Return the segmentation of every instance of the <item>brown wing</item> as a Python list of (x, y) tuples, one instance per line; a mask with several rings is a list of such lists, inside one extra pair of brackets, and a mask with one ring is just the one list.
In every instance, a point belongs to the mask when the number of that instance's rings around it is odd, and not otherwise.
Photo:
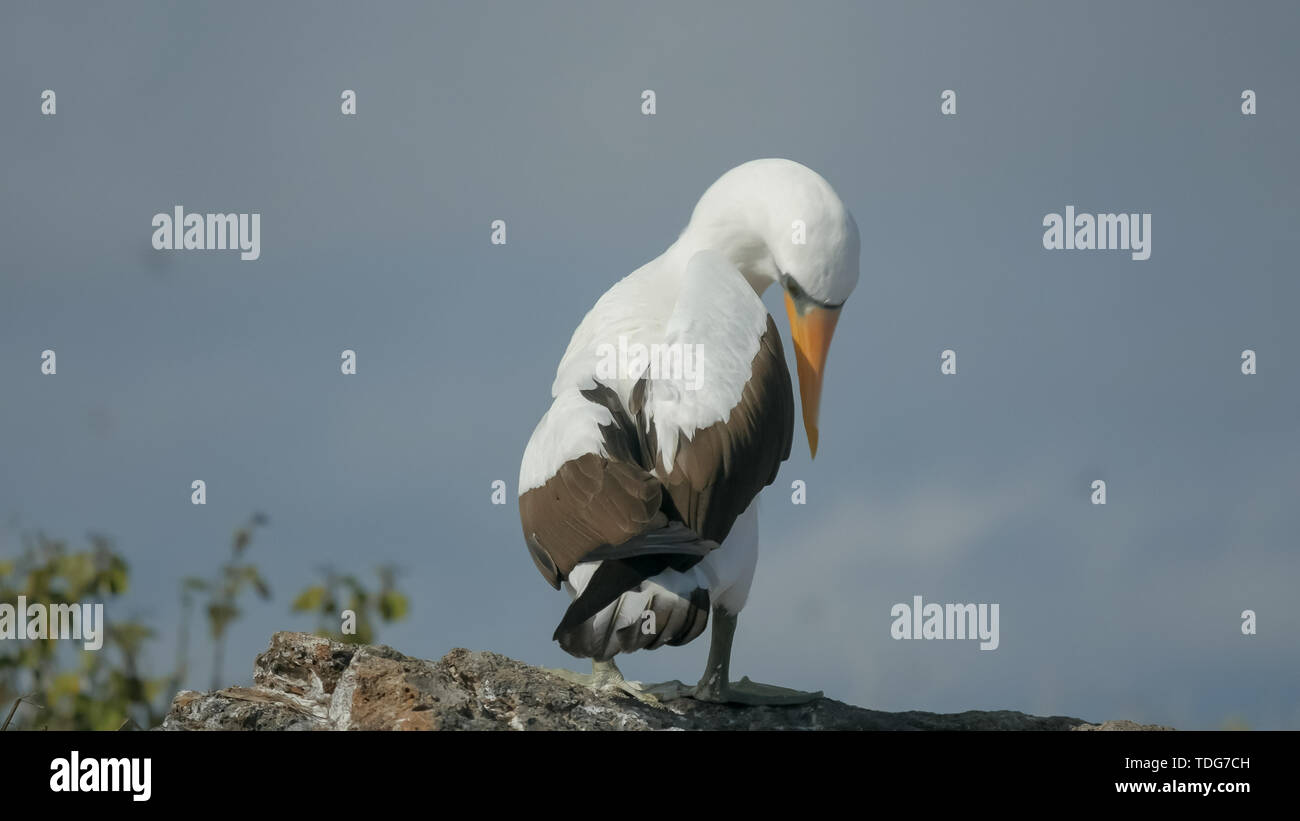
[(794, 404), (791, 381), (779, 333), (770, 314), (752, 365), (752, 374), (727, 419), (697, 431), (690, 440), (680, 435), (672, 469), (666, 470), (656, 441), (655, 426), (645, 420), (645, 382), (638, 383), (631, 404), (646, 443), (645, 449), (678, 517), (702, 538), (722, 543), (738, 516), (745, 511), (755, 496), (775, 479), (781, 462), (789, 457), (793, 438)]
[(543, 576), (557, 589), (575, 565), (590, 552), (605, 546), (620, 545), (645, 531), (664, 526), (668, 521), (659, 513), (662, 496), (661, 483), (641, 465), (641, 439), (613, 390), (597, 383), (594, 389), (582, 392), (587, 399), (610, 408), (614, 422), (601, 427), (607, 457), (592, 451), (564, 463), (544, 484), (522, 493), (519, 500), (521, 521), (526, 542), (533, 559)]

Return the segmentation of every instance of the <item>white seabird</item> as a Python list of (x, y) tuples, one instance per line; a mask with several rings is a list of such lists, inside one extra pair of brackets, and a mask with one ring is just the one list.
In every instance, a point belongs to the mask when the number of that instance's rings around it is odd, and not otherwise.
[[(729, 678), (730, 652), (739, 614), (746, 603), (758, 556), (757, 496), (790, 454), (794, 415), (793, 390), (777, 325), (761, 303), (760, 294), (773, 283), (783, 289), (796, 357), (805, 430), (813, 457), (818, 446), (818, 410), (828, 346), (842, 307), (859, 279), (859, 235), (856, 223), (831, 186), (816, 172), (788, 159), (763, 159), (746, 163), (724, 174), (702, 196), (681, 236), (662, 255), (626, 276), (602, 296), (574, 332), (552, 385), (553, 402), (536, 427), (525, 450), (518, 481), (524, 538), (538, 569), (556, 589), (563, 584), (574, 599), (553, 636), (569, 654), (594, 659), (591, 676), (568, 674), (594, 686), (616, 686), (646, 698), (682, 697), (753, 704), (799, 703), (821, 695)], [(616, 654), (689, 642), (701, 634), (712, 612), (713, 629), (707, 669), (697, 686), (625, 682), (613, 660)], [(610, 353), (632, 345), (671, 352), (664, 364), (679, 364), (682, 351), (702, 353), (694, 381), (678, 367), (651, 368), (641, 359), (625, 370), (610, 370)]]

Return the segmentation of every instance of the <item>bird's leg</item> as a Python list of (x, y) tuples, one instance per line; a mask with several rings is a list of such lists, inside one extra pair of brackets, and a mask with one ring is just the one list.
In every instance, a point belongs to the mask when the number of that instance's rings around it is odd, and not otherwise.
[(730, 656), (738, 617), (715, 606), (712, 610), (713, 622), (709, 655), (705, 673), (695, 688), (688, 687), (677, 681), (643, 687), (643, 691), (652, 694), (662, 701), (688, 697), (702, 701), (751, 705), (797, 705), (817, 700), (823, 696), (822, 691), (808, 692), (753, 682), (746, 676), (737, 682), (729, 681)]
[(626, 680), (612, 659), (602, 661), (592, 659), (592, 674), (582, 674), (564, 669), (545, 668), (547, 672), (574, 683), (582, 685), (601, 693), (615, 690), (628, 694), (642, 701), (657, 702), (658, 700), (655, 696), (646, 692), (640, 682)]

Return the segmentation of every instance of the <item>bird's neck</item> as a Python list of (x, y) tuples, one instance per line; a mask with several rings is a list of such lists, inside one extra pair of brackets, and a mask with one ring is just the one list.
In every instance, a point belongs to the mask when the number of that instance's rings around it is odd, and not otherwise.
[(680, 278), (685, 270), (686, 264), (693, 255), (703, 250), (715, 250), (726, 256), (745, 278), (760, 297), (766, 288), (779, 279), (779, 272), (768, 245), (760, 235), (746, 226), (735, 223), (721, 222), (702, 226), (693, 221), (662, 257), (661, 271), (664, 276)]

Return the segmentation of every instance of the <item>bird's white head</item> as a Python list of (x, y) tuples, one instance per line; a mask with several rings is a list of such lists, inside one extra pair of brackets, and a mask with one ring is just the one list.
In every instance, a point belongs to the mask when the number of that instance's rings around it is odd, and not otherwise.
[(686, 254), (711, 247), (727, 256), (760, 296), (771, 283), (782, 286), (795, 350), (803, 416), (811, 454), (815, 457), (818, 443), (818, 415), (823, 376), (832, 335), (843, 305), (859, 279), (860, 237), (853, 217), (828, 182), (806, 166), (786, 159), (761, 159), (745, 163), (725, 173), (701, 196), (687, 227), (676, 244)]

